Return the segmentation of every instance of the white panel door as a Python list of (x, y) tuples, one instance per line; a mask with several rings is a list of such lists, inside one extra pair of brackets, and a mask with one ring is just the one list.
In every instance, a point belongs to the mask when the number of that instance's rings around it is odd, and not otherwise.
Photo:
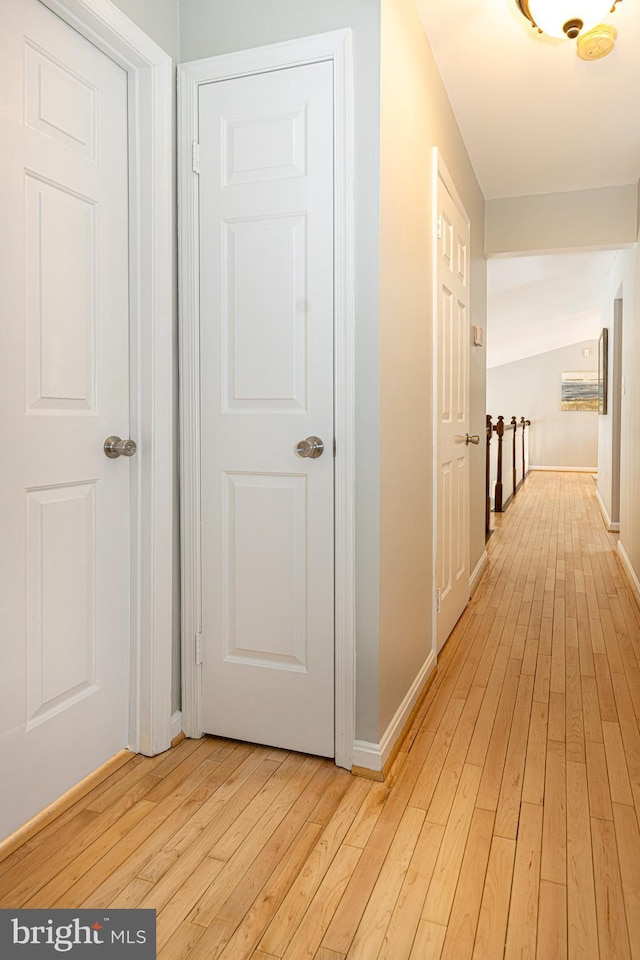
[(109, 434), (129, 435), (127, 80), (125, 72), (36, 0), (2, 3), (0, 53), (2, 188), (0, 195), (0, 402), (3, 450), (0, 468), (0, 513), (2, 536), (0, 559), (0, 763), (4, 785), (0, 807), (0, 837), (16, 828), (128, 743), (129, 623), (129, 461), (107, 459), (102, 448)]
[(466, 216), (459, 208), (439, 176), (438, 183), (437, 293), (437, 421), (438, 425), (437, 490), (437, 544), (436, 585), (438, 593), (437, 648), (441, 649), (463, 611), (469, 599), (469, 481), (467, 436), (469, 425), (468, 353), (470, 340), (469, 313), (469, 225)]
[[(199, 92), (201, 333), (200, 338), (201, 421), (203, 728), (206, 732), (328, 756), (334, 753), (333, 463), (333, 120), (332, 63), (325, 62), (200, 86)], [(311, 436), (321, 437), (326, 447), (320, 458), (301, 458), (296, 453), (297, 442)]]

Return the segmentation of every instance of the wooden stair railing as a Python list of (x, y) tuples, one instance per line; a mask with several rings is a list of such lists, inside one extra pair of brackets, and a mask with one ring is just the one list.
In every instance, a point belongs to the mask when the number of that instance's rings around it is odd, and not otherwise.
[(491, 415), (487, 414), (486, 417), (486, 491), (485, 514), (485, 529), (486, 539), (490, 535), (491, 529), (490, 523), (491, 513), (491, 451), (490, 446), (493, 433), (493, 425)]
[[(490, 536), (491, 492), (491, 443), (494, 432), (497, 437), (497, 470), (494, 493), (493, 511), (497, 513), (504, 512), (522, 485), (527, 476), (526, 429), (531, 426), (531, 421), (523, 417), (519, 420), (514, 415), (508, 424), (503, 416), (499, 416), (494, 424), (492, 416), (487, 414), (486, 419), (486, 497), (485, 524), (486, 536)], [(506, 431), (512, 431), (511, 444), (512, 461), (510, 478), (511, 484), (507, 481), (505, 490), (504, 465), (504, 439)], [(521, 450), (516, 449), (519, 437), (521, 441)]]

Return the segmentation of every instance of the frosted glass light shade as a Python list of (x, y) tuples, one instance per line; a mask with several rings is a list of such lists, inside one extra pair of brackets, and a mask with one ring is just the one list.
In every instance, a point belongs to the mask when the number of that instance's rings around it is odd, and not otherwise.
[(528, 0), (528, 5), (531, 16), (541, 31), (550, 36), (564, 39), (566, 34), (563, 28), (566, 23), (573, 20), (581, 20), (583, 24), (582, 33), (601, 23), (610, 11), (612, 4), (612, 0)]

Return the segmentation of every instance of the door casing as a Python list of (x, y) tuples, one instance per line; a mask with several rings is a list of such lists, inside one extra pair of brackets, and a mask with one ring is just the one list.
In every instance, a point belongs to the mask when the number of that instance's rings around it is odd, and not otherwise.
[(128, 73), (129, 163), (130, 362), (131, 431), (140, 451), (131, 464), (131, 510), (132, 526), (130, 748), (150, 756), (169, 748), (179, 720), (171, 715), (173, 439), (172, 388), (173, 377), (172, 284), (173, 249), (171, 196), (172, 192), (172, 59), (109, 0), (40, 0), (43, 4), (124, 69)]
[[(437, 280), (438, 274), (438, 180), (441, 179), (453, 200), (468, 223), (471, 234), (471, 224), (465, 211), (464, 204), (438, 147), (434, 147), (432, 153), (432, 239), (433, 257), (432, 261), (433, 317), (433, 338), (432, 342), (433, 358), (432, 393), (433, 467), (432, 481), (433, 485), (432, 508), (433, 539), (432, 554), (432, 649), (437, 654), (438, 623), (437, 598), (438, 528), (438, 382), (438, 297), (439, 293)], [(469, 569), (469, 555), (467, 555), (467, 569)], [(469, 489), (466, 495), (469, 499)]]
[(198, 189), (194, 146), (198, 139), (198, 88), (202, 84), (327, 60), (333, 63), (334, 95), (334, 254), (335, 288), (334, 316), (335, 557), (335, 764), (351, 769), (355, 729), (355, 541), (354, 318), (353, 139), (352, 32), (347, 29), (182, 64), (178, 70), (178, 184), (179, 206), (181, 473), (182, 634), (183, 717), (185, 733), (192, 738), (202, 736), (200, 666), (201, 601), (200, 520), (200, 451)]

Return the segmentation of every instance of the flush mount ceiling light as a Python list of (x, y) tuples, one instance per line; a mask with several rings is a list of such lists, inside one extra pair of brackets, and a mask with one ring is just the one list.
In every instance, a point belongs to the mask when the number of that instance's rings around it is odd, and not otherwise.
[(609, 12), (613, 12), (619, 0), (516, 0), (521, 11), (533, 25), (541, 32), (560, 39), (568, 38), (575, 39), (599, 25)]

